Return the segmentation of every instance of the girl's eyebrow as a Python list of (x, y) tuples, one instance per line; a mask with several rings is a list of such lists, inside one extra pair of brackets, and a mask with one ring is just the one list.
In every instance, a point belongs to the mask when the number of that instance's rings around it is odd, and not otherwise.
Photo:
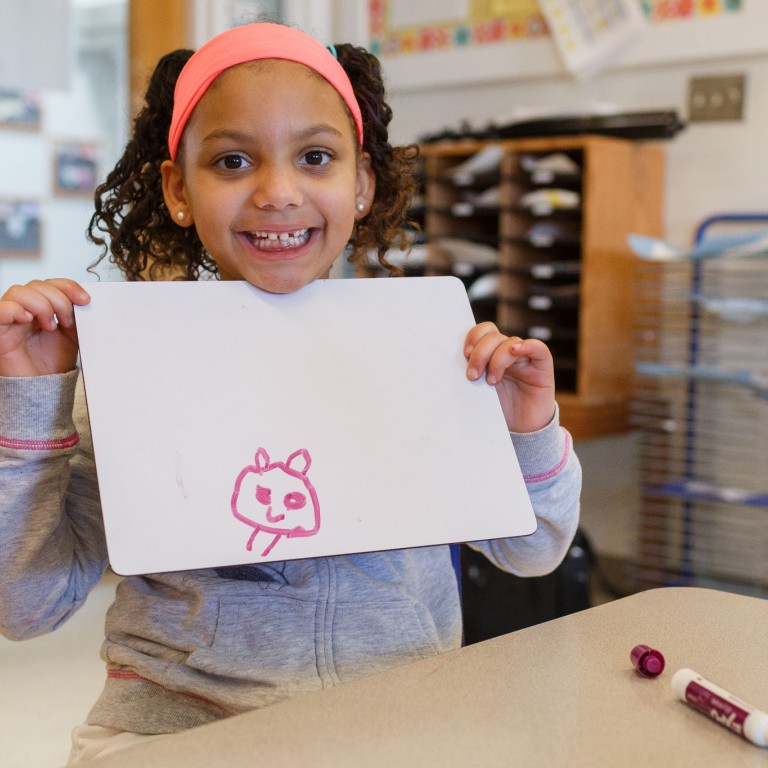
[(328, 124), (317, 124), (308, 127), (298, 132), (294, 136), (294, 138), (300, 140), (308, 140), (322, 134), (327, 134), (338, 138), (343, 137), (342, 131)]
[[(343, 137), (342, 131), (328, 124), (315, 124), (302, 129), (293, 134), (289, 134), (288, 138), (297, 141), (307, 141), (323, 135), (325, 135), (335, 138), (339, 138)], [(207, 134), (201, 141), (203, 145), (217, 141), (226, 140), (243, 144), (253, 140), (255, 135), (232, 129), (223, 128), (216, 129)]]

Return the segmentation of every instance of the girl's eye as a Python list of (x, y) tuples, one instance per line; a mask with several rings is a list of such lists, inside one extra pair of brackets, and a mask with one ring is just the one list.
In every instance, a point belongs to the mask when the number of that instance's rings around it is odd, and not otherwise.
[(303, 155), (301, 162), (308, 165), (315, 166), (322, 166), (327, 164), (330, 160), (330, 156), (328, 152), (321, 150), (312, 150)]
[(230, 154), (219, 159), (216, 164), (227, 170), (238, 170), (247, 167), (249, 164), (247, 160), (242, 156), (237, 154)]

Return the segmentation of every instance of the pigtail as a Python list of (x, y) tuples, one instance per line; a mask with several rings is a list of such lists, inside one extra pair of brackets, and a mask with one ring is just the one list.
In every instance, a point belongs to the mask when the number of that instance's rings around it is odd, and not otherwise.
[(194, 51), (179, 48), (160, 59), (149, 81), (144, 105), (134, 120), (132, 134), (121, 158), (95, 193), (95, 210), (87, 230), (87, 238), (104, 249), (91, 270), (106, 257), (119, 268), (127, 279), (131, 281), (173, 277), (194, 280), (203, 272), (215, 273), (216, 266), (205, 252), (194, 227), (181, 228), (172, 221), (163, 199), (160, 166), (169, 156), (167, 142), (172, 112), (175, 83), (181, 70)]
[(347, 44), (335, 45), (337, 58), (349, 77), (362, 112), (364, 135), (364, 150), (370, 154), (376, 181), (376, 194), (369, 214), (358, 223), (351, 239), (352, 253), (349, 260), (355, 262), (362, 259), (371, 251), (375, 251), (379, 262), (393, 274), (402, 271), (388, 262), (386, 255), (391, 248), (405, 249), (410, 245), (405, 231), (408, 210), (417, 187), (414, 170), (419, 148), (415, 145), (393, 148), (389, 142), (388, 127), (392, 117), (392, 110), (387, 102), (380, 61), (364, 49)]

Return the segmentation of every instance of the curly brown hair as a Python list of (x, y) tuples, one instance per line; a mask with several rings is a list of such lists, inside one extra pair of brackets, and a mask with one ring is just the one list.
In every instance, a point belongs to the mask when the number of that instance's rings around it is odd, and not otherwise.
[[(168, 135), (172, 113), (174, 87), (180, 71), (194, 51), (179, 48), (161, 58), (150, 78), (143, 107), (135, 118), (130, 139), (121, 158), (95, 193), (95, 209), (87, 230), (87, 237), (103, 249), (91, 270), (107, 257), (131, 281), (166, 279), (198, 280), (205, 272), (217, 276), (218, 270), (214, 260), (205, 250), (194, 227), (180, 227), (172, 221), (162, 194), (161, 163), (169, 158)], [(379, 60), (364, 49), (347, 44), (335, 45), (338, 60), (349, 76), (362, 112), (364, 136), (363, 150), (369, 153), (376, 182), (376, 192), (369, 215), (357, 222), (349, 243), (351, 263), (361, 261), (374, 252), (380, 264), (395, 275), (402, 271), (388, 262), (386, 254), (392, 248), (408, 248), (407, 213), (417, 185), (414, 172), (419, 149), (415, 146), (391, 147), (387, 131), (393, 113), (385, 99), (385, 90)]]
[(407, 213), (417, 188), (415, 166), (418, 156), (418, 146), (392, 147), (389, 142), (388, 127), (393, 115), (387, 99), (379, 60), (363, 48), (345, 44), (335, 46), (339, 61), (349, 77), (362, 113), (364, 132), (363, 150), (369, 153), (376, 180), (376, 193), (369, 215), (358, 222), (350, 242), (352, 252), (349, 258), (354, 263), (375, 250), (379, 263), (392, 273), (399, 273), (400, 269), (391, 265), (386, 258), (387, 251), (394, 247), (405, 249), (409, 243), (406, 233)]

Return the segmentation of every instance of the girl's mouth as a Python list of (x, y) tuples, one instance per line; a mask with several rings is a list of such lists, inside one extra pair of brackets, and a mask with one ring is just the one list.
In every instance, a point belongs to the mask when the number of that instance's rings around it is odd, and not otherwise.
[(279, 232), (258, 231), (246, 233), (246, 237), (251, 245), (260, 250), (267, 251), (283, 251), (298, 248), (306, 244), (310, 238), (310, 229), (302, 229), (293, 231)]

